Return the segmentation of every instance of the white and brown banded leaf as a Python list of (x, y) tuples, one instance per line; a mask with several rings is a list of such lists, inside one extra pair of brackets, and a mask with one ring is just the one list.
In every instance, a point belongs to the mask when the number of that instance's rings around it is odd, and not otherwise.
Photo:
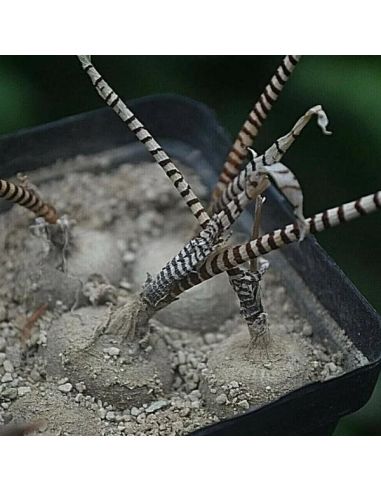
[[(212, 216), (205, 229), (201, 230), (197, 236), (189, 241), (176, 256), (173, 257), (161, 270), (154, 278), (149, 275), (145, 284), (142, 295), (147, 302), (153, 307), (161, 305), (167, 301), (170, 302), (175, 298), (170, 294), (174, 284), (185, 278), (196, 271), (199, 264), (206, 260), (209, 255), (213, 252), (223, 239), (223, 234), (229, 232), (232, 225), (239, 216), (248, 202), (254, 197), (254, 192), (257, 194), (261, 192), (269, 185), (266, 177), (258, 176), (259, 183), (247, 187), (247, 190), (239, 194), (236, 199), (229, 203), (225, 209)], [(238, 273), (233, 269), (233, 272), (228, 271), (229, 275)]]
[(259, 173), (267, 172), (268, 167), (280, 161), (282, 157), (292, 145), (313, 116), (317, 117), (318, 124), (322, 130), (324, 134), (328, 135), (332, 133), (327, 130), (328, 118), (320, 105), (311, 108), (296, 122), (290, 132), (276, 140), (262, 155), (257, 155), (250, 160), (245, 167), (229, 184), (223, 192), (216, 206), (216, 210), (222, 210), (231, 201), (244, 190), (249, 179), (252, 179), (256, 172)]
[[(292, 243), (299, 241), (301, 233), (299, 227), (295, 224), (289, 224), (289, 225), (262, 236), (256, 239), (240, 245), (227, 247), (209, 256), (205, 262), (199, 266), (197, 272), (193, 272), (186, 278), (179, 282), (173, 290), (171, 295), (179, 295), (186, 290), (223, 272), (240, 266), (248, 261)], [(306, 234), (312, 233), (314, 234), (364, 216), (381, 209), (381, 191), (360, 198), (356, 200), (324, 211), (306, 219)]]
[(327, 130), (328, 118), (321, 105), (316, 105), (308, 110), (303, 116), (299, 118), (291, 130), (285, 135), (277, 139), (263, 155), (254, 158), (254, 162), (268, 166), (280, 161), (282, 157), (288, 150), (307, 125), (313, 116), (316, 116), (318, 125), (325, 135), (330, 135), (333, 133)]
[(150, 153), (153, 158), (160, 166), (174, 185), (176, 189), (189, 208), (201, 227), (204, 228), (209, 221), (209, 216), (206, 212), (199, 199), (195, 194), (188, 183), (164, 150), (147, 129), (108, 84), (91, 62), (91, 57), (87, 55), (79, 55), (78, 57), (84, 71), (89, 77), (94, 87), (99, 95), (105, 102), (122, 120), (135, 135), (138, 140), (143, 144)]
[(38, 217), (42, 217), (47, 223), (54, 224), (57, 222), (58, 218), (57, 212), (53, 206), (41, 199), (40, 195), (31, 187), (16, 184), (4, 179), (0, 179), (0, 197), (6, 200), (19, 205), (33, 212)]
[(237, 136), (229, 153), (215, 188), (212, 192), (212, 203), (215, 203), (228, 183), (237, 175), (243, 162), (247, 155), (247, 148), (252, 146), (255, 139), (264, 121), (267, 117), (273, 105), (278, 98), (284, 86), (288, 80), (301, 57), (300, 55), (287, 55), (284, 58), (252, 109)]

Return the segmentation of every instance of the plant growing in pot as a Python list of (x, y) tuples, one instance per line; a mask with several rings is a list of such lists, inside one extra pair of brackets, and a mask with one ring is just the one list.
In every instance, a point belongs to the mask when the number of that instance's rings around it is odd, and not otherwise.
[[(181, 389), (187, 388), (200, 401), (199, 392), (212, 413), (222, 417), (268, 401), (317, 377), (311, 371), (309, 356), (311, 349), (306, 340), (271, 322), (271, 336), (268, 338), (267, 320), (262, 306), (259, 285), (263, 271), (259, 262), (258, 271), (244, 270), (241, 265), (285, 244), (299, 240), (309, 232), (315, 232), (373, 210), (379, 205), (379, 194), (336, 208), (305, 221), (302, 211), (302, 195), (295, 177), (278, 160), (312, 116), (316, 115), (324, 131), (327, 123), (324, 113), (320, 107), (315, 107), (299, 120), (291, 132), (279, 140), (262, 155), (253, 157), (242, 171), (233, 180), (231, 165), (225, 167), (230, 173), (231, 183), (221, 195), (222, 187), (214, 195), (214, 201), (208, 211), (218, 210), (213, 214), (207, 213), (179, 170), (116, 95), (108, 87), (87, 58), (81, 61), (100, 93), (120, 116), (129, 123), (137, 137), (147, 145), (177, 188), (198, 221), (201, 228), (159, 272), (156, 276), (148, 279), (140, 293), (127, 295), (124, 303), (115, 309), (102, 308), (86, 308), (62, 315), (50, 328), (48, 334), (48, 373), (70, 378), (70, 382), (79, 384), (84, 380), (88, 393), (121, 408), (136, 406), (136, 418), (144, 414), (144, 408), (156, 411), (167, 401), (154, 399), (173, 384), (173, 373), (168, 366), (170, 359), (179, 375)], [(187, 378), (186, 369), (192, 365), (192, 361), (183, 361), (184, 355), (177, 344), (171, 344), (171, 333), (149, 320), (158, 312), (168, 310), (166, 306), (179, 304), (186, 294), (197, 290), (190, 288), (214, 277), (228, 270), (230, 283), (238, 295), (243, 316), (248, 322), (249, 330), (239, 323), (226, 333), (223, 343), (216, 337), (210, 344), (213, 356), (198, 360), (200, 377), (198, 381)], [(244, 207), (267, 188), (269, 175), (284, 190), (294, 207), (297, 223), (252, 240), (240, 246), (229, 246), (224, 237)], [(287, 56), (272, 82), (272, 92), (267, 88), (253, 114), (261, 114), (263, 120), (272, 98), (280, 88), (280, 80), (285, 81), (297, 59)], [(121, 378), (121, 366), (99, 356), (106, 350), (112, 361), (123, 357), (128, 362), (123, 368), (126, 379)], [(199, 299), (190, 304), (191, 312), (198, 309)], [(247, 136), (248, 122), (242, 132)], [(290, 370), (294, 378), (290, 382)]]
[(34, 213), (36, 217), (35, 224), (31, 227), (32, 237), (28, 236), (25, 245), (26, 252), (21, 259), (15, 286), (15, 295), (29, 308), (35, 309), (43, 304), (54, 307), (57, 300), (63, 301), (66, 305), (75, 306), (83, 302), (87, 291), (83, 287), (91, 278), (91, 274), (95, 271), (99, 274), (98, 285), (98, 300), (108, 301), (112, 300), (112, 290), (109, 283), (118, 281), (121, 259), (112, 239), (108, 234), (76, 227), (74, 221), (70, 220), (64, 215), (59, 217), (55, 208), (42, 199), (36, 187), (30, 184), (26, 176), (19, 176), (20, 183), (13, 183), (7, 180), (0, 180), (0, 197), (8, 201), (18, 204)]

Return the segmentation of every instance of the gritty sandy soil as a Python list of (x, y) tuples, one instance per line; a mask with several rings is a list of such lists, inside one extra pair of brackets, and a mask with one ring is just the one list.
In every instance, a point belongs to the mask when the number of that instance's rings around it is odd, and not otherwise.
[[(275, 267), (270, 269), (263, 282), (263, 301), (269, 316), (271, 342), (267, 348), (248, 349), (248, 331), (238, 314), (238, 306), (225, 274), (221, 275), (189, 291), (150, 321), (146, 336), (136, 344), (125, 338), (123, 332), (107, 332), (116, 307), (129, 302), (145, 280), (147, 272), (154, 274), (190, 238), (195, 225), (193, 219), (160, 169), (151, 163), (142, 163), (138, 166), (124, 164), (115, 169), (107, 170), (113, 153), (91, 157), (80, 157), (31, 174), (31, 181), (37, 184), (42, 195), (77, 224), (70, 226), (71, 239), (64, 232), (61, 239), (70, 240), (62, 255), (62, 246), (52, 246), (43, 228), (37, 226), (29, 213), (18, 206), (0, 215), (0, 425), (40, 421), (36, 434), (55, 435), (181, 435), (263, 404), (307, 383), (326, 380), (367, 362), (333, 322), (329, 319), (329, 336), (314, 327), (298, 309), (284, 286)], [(206, 190), (189, 170), (184, 171), (197, 194), (206, 200)], [(320, 319), (328, 319), (327, 312)]]

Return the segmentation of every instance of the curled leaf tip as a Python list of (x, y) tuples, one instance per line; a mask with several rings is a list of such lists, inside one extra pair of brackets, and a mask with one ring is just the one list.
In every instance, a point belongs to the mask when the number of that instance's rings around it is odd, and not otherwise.
[(255, 150), (248, 146), (247, 148), (248, 150), (251, 154), (253, 159), (255, 159), (258, 155), (258, 154)]
[(87, 64), (91, 63), (91, 55), (77, 55), (78, 58), (82, 65), (83, 66), (87, 65)]
[(320, 109), (317, 113), (317, 122), (322, 131), (325, 135), (331, 135), (332, 133), (331, 131), (327, 130), (328, 122), (329, 124), (328, 118), (326, 114), (323, 109)]

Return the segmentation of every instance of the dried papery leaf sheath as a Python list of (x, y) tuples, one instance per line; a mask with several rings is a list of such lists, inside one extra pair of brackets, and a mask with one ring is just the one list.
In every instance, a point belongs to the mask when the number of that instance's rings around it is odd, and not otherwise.
[(29, 189), (24, 186), (12, 183), (6, 180), (0, 179), (0, 197), (24, 207), (33, 212), (38, 217), (43, 217), (47, 223), (54, 224), (57, 222), (58, 216), (55, 208), (41, 199), (33, 189)]
[[(196, 285), (211, 278), (216, 275), (247, 262), (249, 260), (268, 253), (281, 247), (299, 240), (300, 236), (300, 228), (295, 224), (290, 224), (285, 227), (264, 235), (255, 240), (248, 242), (244, 244), (225, 248), (220, 252), (210, 255), (206, 261), (198, 268), (197, 272), (192, 273), (185, 279), (176, 284), (172, 292), (172, 296), (177, 296)], [(362, 197), (357, 200), (326, 210), (311, 217), (306, 220), (306, 233), (316, 233), (352, 220), (371, 213), (381, 208), (381, 190), (373, 194)]]
[(204, 228), (209, 221), (209, 217), (197, 196), (196, 196), (184, 177), (177, 168), (167, 154), (149, 132), (132, 112), (106, 82), (91, 62), (89, 56), (78, 56), (84, 70), (90, 78), (93, 85), (100, 96), (127, 125), (141, 143), (143, 143), (154, 159), (164, 171), (169, 179), (170, 179), (181, 196), (202, 228)]
[(217, 184), (212, 193), (212, 203), (216, 202), (227, 184), (234, 179), (239, 172), (242, 164), (247, 155), (247, 147), (251, 147), (263, 123), (297, 64), (301, 57), (300, 55), (287, 55), (282, 61), (275, 74), (271, 79), (243, 125), (229, 153), (220, 176)]
[[(239, 267), (234, 268), (235, 273), (229, 273), (229, 281), (233, 288), (239, 300), (240, 306), (240, 314), (246, 322), (249, 330), (251, 345), (254, 346), (261, 339), (268, 342), (268, 332), (267, 315), (264, 310), (262, 304), (260, 283), (263, 275), (267, 270), (269, 266), (269, 262), (263, 259), (258, 269), (258, 258), (250, 260), (250, 266), (249, 270)], [(258, 239), (262, 205), (264, 200), (260, 194), (256, 199), (255, 215), (254, 219), (252, 239)]]
[(267, 324), (267, 315), (264, 311), (261, 299), (260, 280), (268, 267), (269, 263), (267, 262), (256, 272), (246, 270), (239, 268), (237, 274), (229, 274), (229, 281), (238, 297), (240, 304), (240, 313), (242, 317), (247, 323), (250, 335), (251, 342), (253, 345), (262, 337), (267, 334), (268, 329)]

